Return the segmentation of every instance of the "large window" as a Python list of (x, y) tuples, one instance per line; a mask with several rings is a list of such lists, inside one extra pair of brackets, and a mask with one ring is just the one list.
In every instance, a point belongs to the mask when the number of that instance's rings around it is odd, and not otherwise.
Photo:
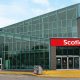
[(57, 47), (57, 50), (56, 51), (57, 55), (80, 55), (80, 47)]

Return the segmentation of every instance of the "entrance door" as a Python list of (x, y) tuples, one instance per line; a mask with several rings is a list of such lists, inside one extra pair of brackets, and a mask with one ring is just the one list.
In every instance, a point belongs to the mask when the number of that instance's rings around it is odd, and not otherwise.
[(79, 69), (79, 57), (74, 57), (74, 69)]
[(62, 69), (67, 69), (67, 57), (62, 57)]
[(73, 57), (69, 57), (68, 59), (68, 63), (69, 69), (73, 69)]
[(79, 56), (67, 56), (69, 57), (65, 56), (57, 56), (56, 61), (56, 68), (59, 69), (79, 69)]
[(2, 70), (2, 58), (0, 58), (0, 70)]
[(56, 60), (56, 64), (57, 62), (56, 67), (57, 69), (61, 69), (61, 57), (58, 57)]
[(73, 57), (68, 57), (68, 68), (71, 69), (79, 69), (79, 56), (71, 56)]

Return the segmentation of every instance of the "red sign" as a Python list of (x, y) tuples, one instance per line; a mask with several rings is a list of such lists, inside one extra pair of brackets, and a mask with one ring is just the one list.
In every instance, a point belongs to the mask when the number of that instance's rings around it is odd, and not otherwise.
[(51, 38), (50, 41), (50, 46), (80, 46), (80, 38)]

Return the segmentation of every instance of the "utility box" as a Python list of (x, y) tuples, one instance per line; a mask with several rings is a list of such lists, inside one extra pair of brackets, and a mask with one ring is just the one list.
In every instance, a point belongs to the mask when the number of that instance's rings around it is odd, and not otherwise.
[(35, 65), (34, 68), (34, 74), (42, 74), (43, 70), (41, 66), (37, 65)]

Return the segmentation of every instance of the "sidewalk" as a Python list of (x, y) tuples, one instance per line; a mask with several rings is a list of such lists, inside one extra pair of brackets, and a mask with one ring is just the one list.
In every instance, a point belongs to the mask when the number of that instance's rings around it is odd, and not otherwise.
[(51, 78), (49, 77), (58, 78), (80, 78), (80, 70), (46, 70), (48, 71), (43, 71), (42, 75), (37, 75), (32, 72), (22, 72), (18, 71), (20, 72), (14, 71), (0, 71), (0, 74), (12, 74), (25, 75), (30, 75), (40, 77), (44, 77)]

